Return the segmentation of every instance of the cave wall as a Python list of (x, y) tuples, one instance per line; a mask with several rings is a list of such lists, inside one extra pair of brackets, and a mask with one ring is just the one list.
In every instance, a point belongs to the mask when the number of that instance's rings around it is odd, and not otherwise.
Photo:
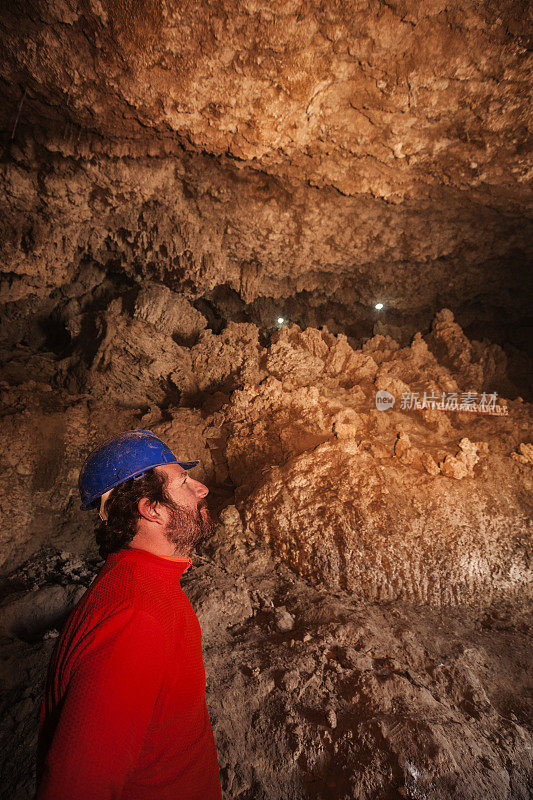
[[(446, 355), (449, 367), (441, 363), (419, 332), (405, 348), (390, 337), (377, 335), (355, 350), (344, 335), (286, 324), (263, 346), (253, 323), (232, 323), (215, 335), (199, 312), (180, 295), (156, 284), (140, 286), (133, 302), (114, 299), (104, 313), (90, 356), (80, 347), (57, 364), (51, 383), (35, 380), (4, 388), (3, 428), (7, 444), (0, 458), (7, 481), (1, 504), (13, 523), (3, 531), (0, 568), (9, 573), (42, 547), (71, 545), (80, 554), (94, 551), (90, 514), (80, 514), (76, 476), (85, 455), (108, 435), (129, 428), (151, 429), (172, 447), (179, 457), (200, 459), (198, 477), (208, 483), (222, 507), (235, 503), (237, 530), (312, 584), (346, 591), (367, 601), (399, 600), (435, 606), (486, 606), (498, 601), (528, 603), (533, 583), (529, 561), (533, 451), (529, 440), (532, 427), (531, 403), (505, 397), (504, 390), (512, 388), (503, 349), (469, 342), (447, 308), (438, 313), (427, 338), (435, 352)], [(401, 402), (404, 397), (425, 392), (439, 398), (455, 393), (458, 409), (410, 408)], [(497, 408), (473, 412), (459, 405), (474, 386), (479, 387), (478, 402), (496, 387)], [(391, 392), (396, 405), (385, 412), (376, 406), (377, 391)]]

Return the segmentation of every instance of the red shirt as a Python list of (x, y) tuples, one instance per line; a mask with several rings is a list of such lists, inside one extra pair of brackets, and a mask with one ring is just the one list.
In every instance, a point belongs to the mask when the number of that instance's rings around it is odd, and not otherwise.
[(37, 755), (37, 800), (221, 800), (221, 787), (215, 742), (205, 700), (205, 674), (199, 621), (180, 585), (180, 576), (191, 564), (190, 559), (164, 558), (139, 549), (125, 548), (109, 556), (95, 580), (69, 616), (51, 656), (41, 710)]

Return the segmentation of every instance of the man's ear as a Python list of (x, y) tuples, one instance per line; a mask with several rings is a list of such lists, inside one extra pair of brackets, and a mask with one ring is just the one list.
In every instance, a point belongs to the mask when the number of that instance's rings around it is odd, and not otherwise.
[(164, 524), (165, 520), (161, 513), (161, 506), (155, 501), (151, 501), (147, 498), (141, 498), (138, 503), (138, 511), (141, 516), (148, 521), (153, 523)]

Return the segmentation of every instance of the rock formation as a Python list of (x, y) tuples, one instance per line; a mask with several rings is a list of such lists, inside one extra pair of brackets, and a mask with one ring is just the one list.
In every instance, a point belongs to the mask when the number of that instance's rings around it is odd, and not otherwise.
[(312, 326), (314, 309), (322, 323), (331, 316), (356, 336), (367, 335), (381, 319), (372, 306), (381, 299), (388, 309), (386, 324), (405, 328), (407, 337), (428, 324), (436, 311), (448, 305), (472, 338), (490, 337), (519, 349), (528, 343), (529, 330), (517, 298), (530, 293), (525, 272), (532, 239), (527, 210), (529, 81), (527, 10), (520, 0), (480, 3), (407, 0), (295, 4), (284, 0), (272, 4), (220, 2), (183, 3), (146, 0), (126, 5), (109, 1), (77, 3), (26, 0), (3, 12), (0, 22), (6, 57), (0, 71), (4, 100), (0, 113), (4, 132), (2, 242), (6, 275), (2, 288), (5, 300), (29, 302), (46, 317), (51, 290), (59, 300), (97, 263), (117, 281), (152, 278), (196, 297), (215, 294), (218, 286), (234, 291), (246, 304), (270, 297)]

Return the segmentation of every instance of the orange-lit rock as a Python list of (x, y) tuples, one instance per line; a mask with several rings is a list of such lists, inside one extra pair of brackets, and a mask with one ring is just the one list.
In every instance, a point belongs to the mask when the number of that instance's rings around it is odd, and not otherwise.
[[(414, 468), (377, 459), (353, 442), (326, 443), (291, 460), (267, 475), (244, 505), (243, 512), (248, 532), (266, 545), (296, 572), (316, 584), (340, 588), (370, 600), (404, 600), (435, 605), (482, 604), (505, 598), (523, 599), (531, 590), (532, 578), (528, 561), (528, 525), (523, 521), (529, 505), (525, 498), (532, 488), (530, 479), (522, 481), (504, 456), (491, 459), (478, 475), (469, 477), (466, 462), (455, 460), (453, 470), (441, 467), (442, 476), (424, 476)], [(506, 481), (505, 474), (513, 474), (514, 480)]]
[[(197, 298), (228, 285), (247, 303), (269, 297), (295, 309), (295, 321), (314, 326), (313, 312), (357, 336), (389, 331), (411, 335), (428, 324), (436, 309), (448, 306), (471, 339), (482, 339), (490, 332), (519, 349), (528, 344), (527, 323), (518, 298), (528, 296), (527, 267), (532, 237), (527, 208), (528, 43), (522, 24), (523, 3), (507, 0), (495, 10), (475, 2), (421, 4), (411, 0), (384, 5), (310, 2), (303, 9), (283, 0), (264, 8), (259, 4), (146, 2), (125, 6), (107, 0), (82, 8), (44, 0), (37, 16), (25, 1), (0, 16), (5, 55), (0, 71), (4, 90), (0, 120), (6, 133), (6, 157), (2, 163), (2, 298), (45, 303), (52, 287), (62, 292), (93, 262), (131, 281), (142, 275)], [(502, 355), (484, 345), (486, 369), (500, 372)], [(464, 364), (468, 375), (475, 373), (479, 352)], [(385, 302), (385, 314), (373, 310), (377, 300)]]

